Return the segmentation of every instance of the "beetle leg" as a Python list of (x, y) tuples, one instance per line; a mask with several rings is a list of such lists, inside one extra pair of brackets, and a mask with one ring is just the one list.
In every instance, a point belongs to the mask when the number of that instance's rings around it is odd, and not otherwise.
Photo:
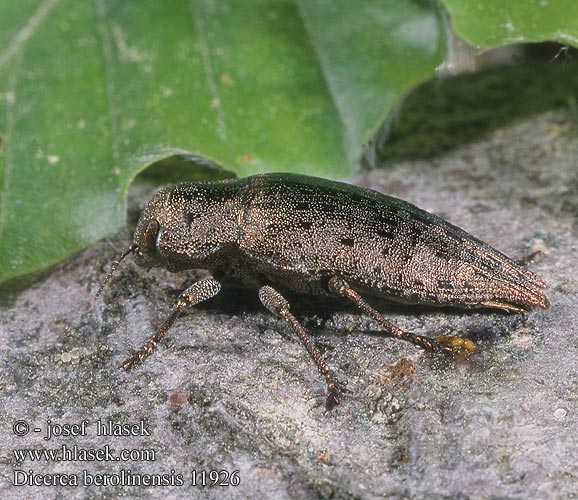
[(306, 330), (295, 317), (289, 312), (289, 304), (285, 298), (278, 292), (269, 286), (262, 286), (259, 291), (259, 297), (264, 306), (275, 315), (284, 318), (289, 324), (315, 363), (320, 373), (325, 377), (327, 385), (328, 393), (326, 401), (326, 410), (331, 411), (340, 401), (340, 384), (334, 372), (329, 366), (315, 346), (310, 336)]
[(179, 315), (182, 309), (188, 306), (198, 304), (211, 298), (217, 294), (220, 290), (221, 286), (219, 282), (213, 279), (206, 279), (195, 283), (181, 293), (177, 303), (172, 312), (159, 329), (139, 350), (124, 361), (121, 366), (126, 370), (130, 369), (140, 363), (155, 350), (158, 344), (172, 325)]
[(360, 309), (373, 318), (386, 328), (386, 333), (391, 337), (407, 341), (430, 352), (444, 352), (452, 354), (467, 354), (472, 352), (476, 349), (474, 342), (466, 338), (455, 336), (443, 336), (431, 338), (403, 331), (398, 327), (384, 318), (381, 314), (372, 307), (341, 277), (334, 277), (329, 280), (328, 285), (330, 291), (347, 298), (356, 304)]

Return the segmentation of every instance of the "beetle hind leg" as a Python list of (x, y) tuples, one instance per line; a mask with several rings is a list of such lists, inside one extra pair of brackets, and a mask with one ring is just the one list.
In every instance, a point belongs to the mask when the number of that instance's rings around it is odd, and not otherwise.
[(339, 404), (341, 395), (342, 388), (334, 372), (329, 366), (315, 346), (310, 336), (306, 330), (296, 318), (289, 312), (289, 304), (285, 298), (278, 292), (270, 286), (262, 286), (259, 291), (259, 297), (264, 306), (273, 314), (281, 317), (287, 321), (315, 363), (319, 371), (325, 378), (327, 385), (326, 411), (330, 411)]
[(391, 337), (407, 341), (430, 352), (442, 352), (456, 355), (461, 355), (468, 354), (476, 350), (474, 342), (467, 338), (455, 336), (440, 336), (435, 338), (431, 338), (403, 331), (398, 327), (384, 318), (379, 312), (372, 307), (341, 277), (332, 277), (328, 283), (328, 287), (331, 292), (344, 297), (352, 301), (363, 311), (385, 327), (386, 334)]

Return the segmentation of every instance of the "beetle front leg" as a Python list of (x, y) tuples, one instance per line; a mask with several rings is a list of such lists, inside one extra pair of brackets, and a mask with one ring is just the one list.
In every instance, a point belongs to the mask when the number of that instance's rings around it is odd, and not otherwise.
[(182, 309), (188, 306), (195, 305), (207, 300), (219, 293), (221, 286), (219, 282), (213, 279), (206, 279), (195, 283), (181, 293), (177, 303), (170, 315), (156, 333), (135, 353), (124, 361), (121, 366), (126, 370), (130, 369), (140, 363), (155, 350), (158, 344), (172, 325), (180, 313)]
[(386, 328), (386, 333), (391, 337), (407, 341), (430, 352), (442, 352), (461, 355), (472, 353), (475, 349), (475, 343), (469, 339), (457, 336), (443, 336), (431, 338), (403, 331), (398, 327), (384, 318), (380, 313), (373, 308), (341, 277), (334, 277), (329, 280), (328, 284), (329, 290), (354, 302), (360, 309), (373, 318)]
[(264, 306), (275, 315), (284, 318), (289, 324), (315, 363), (320, 373), (325, 377), (327, 385), (328, 393), (326, 401), (326, 410), (331, 411), (340, 401), (340, 385), (336, 376), (315, 346), (309, 334), (296, 318), (289, 312), (289, 304), (284, 297), (270, 286), (262, 286), (259, 291), (259, 297)]

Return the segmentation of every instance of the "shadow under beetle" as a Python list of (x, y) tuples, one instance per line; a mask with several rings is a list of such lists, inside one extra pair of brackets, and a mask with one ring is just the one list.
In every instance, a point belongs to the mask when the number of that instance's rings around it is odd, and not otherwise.
[[(326, 380), (328, 393), (325, 407), (330, 410), (340, 401), (340, 388), (336, 375), (324, 360), (301, 323), (290, 313), (288, 301), (273, 287), (280, 286), (304, 294), (344, 296), (382, 325), (387, 335), (407, 341), (430, 352), (467, 353), (476, 349), (472, 340), (456, 336), (426, 337), (403, 331), (388, 321), (361, 297), (366, 294), (408, 303), (471, 308), (490, 308), (520, 312), (550, 305), (542, 290), (547, 287), (542, 279), (496, 250), (457, 227), (407, 202), (370, 190), (338, 182), (292, 174), (262, 174), (246, 178), (212, 182), (184, 183), (160, 190), (147, 205), (140, 217), (132, 244), (115, 263), (98, 292), (97, 297), (122, 259), (132, 252), (136, 264), (147, 267), (163, 267), (173, 272), (194, 268), (209, 269), (216, 277), (247, 277), (259, 285), (259, 298), (265, 307), (288, 322)], [(183, 308), (208, 300), (220, 291), (221, 284), (213, 278), (196, 282), (181, 293), (172, 313), (152, 338), (121, 365), (129, 370), (152, 353)]]

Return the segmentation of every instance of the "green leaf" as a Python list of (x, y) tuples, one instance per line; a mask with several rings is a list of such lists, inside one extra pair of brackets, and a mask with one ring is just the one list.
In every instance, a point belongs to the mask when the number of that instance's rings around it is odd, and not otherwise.
[(344, 176), (352, 170), (363, 149), (402, 91), (431, 74), (445, 55), (445, 30), (435, 3), (416, 0), (368, 0), (357, 2), (342, 0), (264, 0), (260, 1), (156, 0), (3, 0), (0, 4), (0, 281), (47, 267), (121, 227), (125, 220), (126, 188), (140, 171), (156, 161), (201, 156), (239, 175), (268, 171), (294, 171), (334, 177)]
[(557, 41), (578, 47), (578, 2), (573, 0), (441, 0), (449, 12), (452, 24), (456, 33), (473, 45), (483, 48), (488, 48), (507, 44), (528, 42)]

